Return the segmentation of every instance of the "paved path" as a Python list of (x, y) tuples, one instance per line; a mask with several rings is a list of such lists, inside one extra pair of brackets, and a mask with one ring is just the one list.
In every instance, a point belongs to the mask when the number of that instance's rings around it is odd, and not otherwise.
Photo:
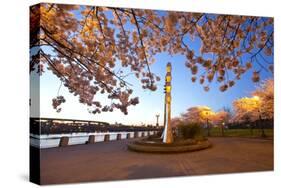
[(41, 150), (41, 176), (42, 184), (67, 183), (94, 181), (119, 180), (162, 177), (196, 175), (226, 173), (273, 170), (273, 142), (269, 140), (265, 140), (241, 138), (211, 138), (210, 140), (214, 146), (209, 149), (190, 153), (172, 154), (160, 154), (138, 153), (127, 150), (126, 143), (133, 141), (131, 140), (125, 140), (100, 143), (96, 143), (91, 145), (79, 145), (62, 148), (51, 148)]

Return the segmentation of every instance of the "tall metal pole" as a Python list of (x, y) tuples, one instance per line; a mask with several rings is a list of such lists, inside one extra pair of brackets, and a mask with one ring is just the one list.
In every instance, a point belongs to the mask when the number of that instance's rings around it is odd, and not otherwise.
[(156, 123), (157, 128), (159, 125), (159, 116), (161, 115), (157, 114), (156, 117), (157, 120)]
[(172, 143), (173, 141), (173, 137), (171, 123), (171, 78), (171, 63), (168, 63), (166, 67), (166, 95), (165, 100), (166, 98), (167, 112), (167, 120), (164, 135), (163, 142), (166, 143)]

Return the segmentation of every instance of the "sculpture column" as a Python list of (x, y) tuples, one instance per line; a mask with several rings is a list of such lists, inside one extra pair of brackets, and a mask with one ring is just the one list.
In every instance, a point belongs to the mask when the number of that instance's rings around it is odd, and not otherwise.
[(165, 109), (167, 109), (167, 113), (165, 119), (166, 117), (166, 123), (164, 131), (163, 142), (166, 143), (172, 143), (173, 141), (173, 137), (171, 123), (171, 63), (168, 63), (166, 67), (166, 79), (165, 77), (166, 82), (165, 86), (166, 90), (165, 101), (166, 105)]

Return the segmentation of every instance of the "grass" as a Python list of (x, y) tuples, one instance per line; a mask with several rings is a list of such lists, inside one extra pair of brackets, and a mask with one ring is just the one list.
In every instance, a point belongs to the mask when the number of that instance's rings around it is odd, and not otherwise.
[[(246, 137), (261, 137), (262, 133), (261, 129), (228, 129), (224, 129), (224, 134), (223, 136), (229, 136)], [(221, 128), (212, 128), (210, 131), (210, 136), (222, 136), (222, 131)], [(274, 132), (273, 134), (273, 129), (264, 129), (266, 137), (271, 138), (273, 138)], [(207, 130), (205, 130), (205, 134), (207, 135)]]

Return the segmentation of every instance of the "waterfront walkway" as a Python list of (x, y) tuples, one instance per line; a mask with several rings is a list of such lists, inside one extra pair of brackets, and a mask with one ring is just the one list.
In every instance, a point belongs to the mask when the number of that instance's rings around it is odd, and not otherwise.
[(87, 145), (79, 145), (57, 148), (41, 149), (41, 184), (67, 183), (96, 181), (119, 180), (176, 176), (211, 174), (241, 172), (262, 171), (273, 170), (273, 140), (268, 140), (241, 138), (209, 138), (213, 145), (210, 149), (190, 153), (170, 154), (154, 154), (133, 152), (127, 150), (127, 143), (133, 141), (133, 139), (108, 142), (104, 142)]

